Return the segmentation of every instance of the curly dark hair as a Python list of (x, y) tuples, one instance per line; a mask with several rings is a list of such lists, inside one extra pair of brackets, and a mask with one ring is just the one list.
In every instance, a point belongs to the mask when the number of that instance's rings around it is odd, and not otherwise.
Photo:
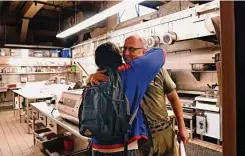
[(103, 69), (108, 68), (115, 69), (122, 64), (122, 56), (120, 54), (121, 52), (117, 45), (113, 43), (109, 42), (102, 44), (96, 48), (95, 53), (95, 62), (98, 67), (100, 70)]

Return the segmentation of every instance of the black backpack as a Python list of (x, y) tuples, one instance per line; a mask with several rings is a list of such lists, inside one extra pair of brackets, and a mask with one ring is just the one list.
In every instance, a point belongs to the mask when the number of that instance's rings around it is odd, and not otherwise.
[(115, 140), (120, 140), (124, 141), (125, 146), (124, 147), (126, 151), (127, 149), (128, 133), (131, 125), (137, 113), (138, 109), (130, 116), (130, 107), (129, 102), (126, 97), (124, 93), (122, 82), (119, 72), (109, 72), (109, 81), (105, 83), (91, 87), (86, 87), (83, 92), (83, 98), (82, 103), (79, 109), (79, 126), (80, 134), (87, 137), (93, 138), (100, 141), (109, 142)]

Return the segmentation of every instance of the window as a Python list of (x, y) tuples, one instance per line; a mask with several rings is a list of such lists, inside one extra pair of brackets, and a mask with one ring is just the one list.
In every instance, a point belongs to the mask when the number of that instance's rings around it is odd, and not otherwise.
[(137, 12), (135, 6), (136, 5), (131, 5), (129, 6), (128, 7), (128, 8), (119, 12), (119, 23), (126, 21), (133, 18), (138, 17)]
[(128, 6), (127, 9), (123, 10), (118, 13), (119, 19), (119, 23), (126, 21), (133, 18), (141, 16), (157, 11), (157, 10), (150, 8), (140, 5), (130, 5), (132, 6)]
[(157, 11), (157, 10), (143, 6), (139, 5), (139, 16), (142, 16), (153, 12)]

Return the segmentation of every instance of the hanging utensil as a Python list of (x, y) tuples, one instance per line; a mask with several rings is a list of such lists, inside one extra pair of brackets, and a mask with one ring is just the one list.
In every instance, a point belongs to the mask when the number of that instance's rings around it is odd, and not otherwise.
[(168, 45), (172, 45), (176, 42), (177, 38), (177, 34), (174, 32), (168, 32), (164, 34), (163, 39), (163, 44)]

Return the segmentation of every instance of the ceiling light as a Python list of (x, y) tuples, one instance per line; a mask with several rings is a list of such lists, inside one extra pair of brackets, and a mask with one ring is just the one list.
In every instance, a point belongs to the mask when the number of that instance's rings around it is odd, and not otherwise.
[(99, 13), (87, 19), (72, 27), (56, 35), (57, 38), (64, 38), (68, 36), (78, 32), (101, 21), (119, 12), (124, 9), (126, 9), (126, 7), (130, 5), (135, 5), (145, 0), (132, 1), (128, 0), (125, 0), (121, 2)]
[(30, 48), (45, 49), (63, 49), (64, 47), (49, 46), (41, 45), (29, 45), (15, 44), (4, 44), (4, 47), (21, 48)]

